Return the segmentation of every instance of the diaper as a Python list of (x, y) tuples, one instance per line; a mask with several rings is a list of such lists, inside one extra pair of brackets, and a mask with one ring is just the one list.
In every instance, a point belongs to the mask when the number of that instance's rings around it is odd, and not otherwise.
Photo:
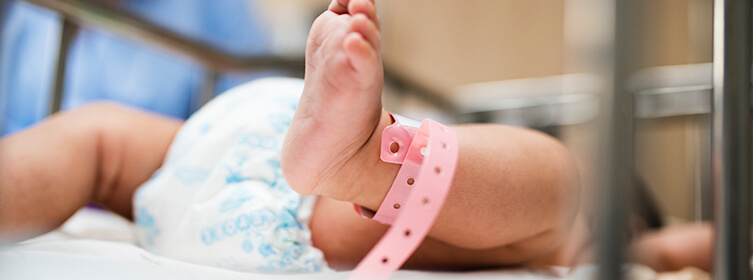
[(255, 81), (232, 89), (216, 98), (192, 116), (177, 134), (169, 150), (163, 165), (148, 182), (139, 187), (134, 197), (134, 212), (138, 241), (142, 247), (157, 254), (189, 262), (248, 272), (277, 273), (305, 273), (329, 270), (320, 250), (312, 246), (308, 222), (316, 197), (299, 195), (290, 188), (283, 177), (280, 166), (280, 153), (285, 133), (290, 123), (303, 87), (303, 81), (297, 79), (275, 78)]

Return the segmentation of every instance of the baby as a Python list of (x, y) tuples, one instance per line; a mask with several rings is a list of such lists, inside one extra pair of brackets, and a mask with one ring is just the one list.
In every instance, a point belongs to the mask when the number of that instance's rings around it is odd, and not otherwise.
[[(56, 228), (86, 203), (93, 202), (125, 217), (135, 219), (140, 245), (154, 252), (192, 262), (245, 271), (278, 272), (302, 272), (354, 268), (389, 227), (360, 217), (353, 209), (354, 203), (374, 211), (379, 208), (401, 166), (379, 160), (381, 132), (393, 121), (380, 104), (383, 81), (379, 22), (373, 0), (333, 0), (329, 8), (314, 21), (306, 47), (306, 70), (303, 85), (291, 80), (268, 80), (251, 83), (221, 95), (190, 118), (186, 123), (108, 103), (95, 104), (58, 114), (25, 131), (0, 140), (0, 238), (12, 241), (32, 237)], [(455, 125), (459, 147), (458, 165), (447, 201), (427, 238), (403, 267), (421, 269), (465, 269), (519, 265), (572, 265), (589, 235), (580, 209), (580, 176), (570, 152), (556, 140), (536, 131), (503, 125)]]

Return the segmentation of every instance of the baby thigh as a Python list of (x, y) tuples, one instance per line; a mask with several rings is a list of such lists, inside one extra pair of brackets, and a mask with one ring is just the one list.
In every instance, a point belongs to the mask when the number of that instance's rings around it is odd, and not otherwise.
[[(353, 269), (379, 240), (389, 227), (379, 223), (361, 218), (353, 209), (352, 203), (340, 201), (320, 196), (314, 209), (310, 222), (313, 245), (322, 251), (324, 256), (331, 268), (339, 270)], [(482, 249), (471, 249), (454, 246), (430, 237), (426, 238), (402, 267), (411, 269), (458, 270), (517, 265), (522, 265), (555, 254), (557, 250), (550, 252), (539, 252), (531, 249), (539, 247), (537, 243), (544, 242), (550, 242), (546, 239), (555, 237), (542, 236), (499, 247)]]

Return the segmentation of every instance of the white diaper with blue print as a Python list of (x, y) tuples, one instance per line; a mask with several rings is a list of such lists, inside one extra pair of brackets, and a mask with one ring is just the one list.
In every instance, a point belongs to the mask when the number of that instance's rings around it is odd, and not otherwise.
[(329, 270), (320, 250), (312, 246), (308, 220), (313, 210), (316, 197), (299, 195), (290, 188), (283, 177), (280, 166), (280, 153), (285, 133), (290, 123), (303, 87), (303, 81), (297, 79), (275, 78), (255, 81), (232, 89), (216, 98), (191, 117), (179, 131), (170, 148), (163, 165), (152, 178), (137, 190), (134, 200), (134, 213), (140, 245), (157, 254), (194, 263), (248, 272), (275, 273), (305, 273)]

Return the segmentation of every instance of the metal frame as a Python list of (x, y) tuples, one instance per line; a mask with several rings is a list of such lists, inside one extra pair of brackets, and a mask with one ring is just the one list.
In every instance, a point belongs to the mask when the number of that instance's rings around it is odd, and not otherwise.
[(598, 94), (603, 90), (600, 77), (593, 74), (567, 74), (564, 75), (508, 80), (468, 84), (454, 88), (451, 92), (452, 100), (461, 122), (484, 122), (505, 123), (539, 129), (585, 123), (593, 120), (598, 113)]
[(50, 96), (49, 107), (48, 111), (50, 114), (58, 111), (61, 109), (64, 86), (65, 86), (65, 76), (68, 59), (69, 51), (71, 45), (78, 29), (77, 25), (72, 22), (67, 18), (63, 18), (60, 27), (57, 58), (55, 64), (52, 93)]
[[(2, 93), (2, 89), (0, 89), (0, 133), (5, 130), (5, 122), (6, 110), (6, 99)], [(0, 0), (0, 29), (5, 22), (5, 16), (7, 12), (8, 0)], [(1, 62), (0, 64), (0, 84), (4, 83), (2, 80), (3, 74), (2, 76), (3, 67)], [(3, 51), (2, 47), (3, 45), (2, 38), (2, 34), (0, 34), (0, 56)]]
[(666, 66), (650, 68), (641, 70), (632, 77), (630, 82), (631, 90), (636, 95), (635, 99), (636, 103), (635, 117), (641, 119), (650, 119), (677, 116), (708, 114), (712, 111), (712, 63), (707, 63), (672, 66)]
[[(753, 64), (751, 60), (751, 0), (714, 0), (714, 38), (712, 136), (712, 179), (715, 189), (714, 218), (715, 226), (714, 279), (751, 279), (750, 262), (751, 230), (751, 163), (753, 156), (751, 130), (751, 68)], [(602, 104), (600, 135), (601, 166), (600, 193), (597, 197), (600, 229), (598, 255), (600, 262), (599, 279), (622, 279), (621, 262), (624, 251), (621, 235), (627, 228), (625, 215), (627, 211), (620, 198), (626, 191), (630, 177), (626, 175), (632, 167), (633, 147), (633, 104), (632, 95), (626, 91), (628, 77), (636, 68), (635, 61), (639, 61), (641, 56), (635, 51), (640, 49), (640, 21), (636, 18), (640, 13), (641, 1), (614, 0), (614, 45), (606, 48), (612, 59), (605, 61), (613, 72), (612, 93), (606, 95)]]
[(639, 67), (642, 31), (642, 22), (639, 18), (642, 6), (642, 0), (613, 0), (612, 7), (614, 32), (612, 40), (604, 46), (604, 69), (608, 69), (609, 73), (605, 78), (608, 84), (601, 98), (599, 120), (599, 153), (597, 163), (601, 169), (597, 172), (596, 219), (599, 227), (596, 231), (597, 243), (597, 258), (599, 266), (598, 279), (623, 279), (622, 264), (626, 252), (628, 225), (627, 214), (629, 210), (624, 198), (630, 196), (629, 192), (633, 183), (634, 157), (634, 96), (628, 89), (628, 79)]
[(715, 190), (715, 234), (714, 273), (715, 279), (751, 279), (749, 257), (750, 259), (751, 162), (751, 88), (751, 0), (714, 0), (714, 67), (713, 71), (714, 95), (712, 118), (712, 178)]

